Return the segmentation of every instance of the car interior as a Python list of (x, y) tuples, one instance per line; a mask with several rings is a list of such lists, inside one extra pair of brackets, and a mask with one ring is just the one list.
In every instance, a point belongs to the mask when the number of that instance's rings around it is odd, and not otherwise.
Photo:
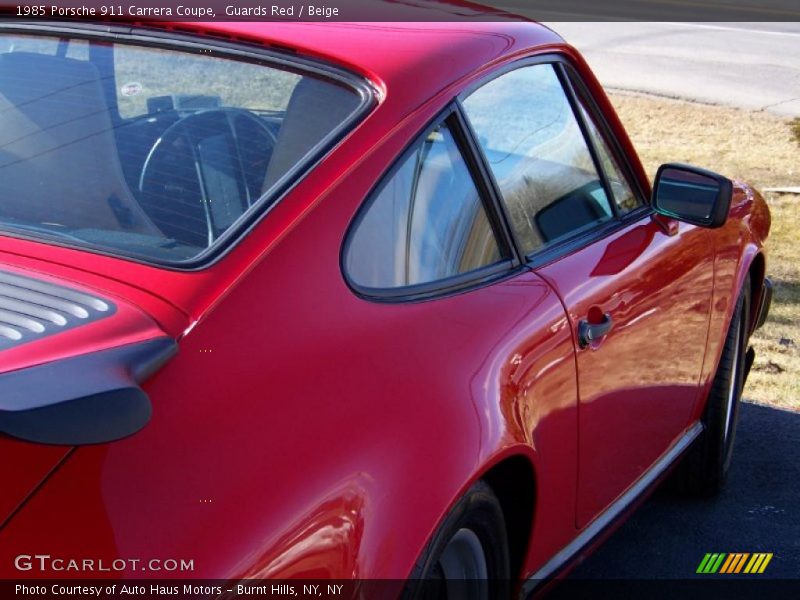
[(147, 95), (145, 113), (124, 119), (118, 110), (113, 51), (118, 45), (90, 42), (89, 60), (66, 57), (69, 41), (61, 40), (55, 53), (12, 50), (0, 53), (0, 227), (20, 232), (167, 261), (191, 259), (209, 247), (258, 202), (280, 187), (301, 165), (326, 136), (338, 128), (359, 105), (360, 97), (349, 88), (304, 74), (290, 92), (284, 110), (255, 110), (227, 104), (219, 95), (184, 93), (180, 77), (175, 77), (174, 93)]

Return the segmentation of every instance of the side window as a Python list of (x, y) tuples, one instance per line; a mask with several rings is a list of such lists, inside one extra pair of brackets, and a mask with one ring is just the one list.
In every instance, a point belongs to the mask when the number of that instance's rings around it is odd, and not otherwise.
[(552, 65), (542, 64), (517, 69), (496, 78), (474, 92), (462, 103), (496, 180), (510, 216), (511, 224), (525, 254), (530, 255), (539, 248), (589, 229), (614, 217), (613, 211), (587, 145), (564, 90)]
[(502, 254), (477, 188), (448, 126), (441, 124), (421, 140), (402, 160), (369, 203), (350, 235), (344, 262), (346, 272), (351, 281), (360, 287), (378, 289), (402, 288), (411, 285), (429, 283), (471, 272), (496, 263), (502, 259)]
[(583, 100), (581, 100), (580, 109), (584, 118), (593, 145), (596, 151), (603, 170), (608, 180), (619, 214), (625, 214), (641, 206), (641, 202), (634, 193), (623, 172), (605, 140), (585, 107)]

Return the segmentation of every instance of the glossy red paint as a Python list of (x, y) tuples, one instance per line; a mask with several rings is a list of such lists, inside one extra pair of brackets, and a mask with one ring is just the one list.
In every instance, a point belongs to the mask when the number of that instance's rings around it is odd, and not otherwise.
[[(546, 28), (523, 22), (436, 24), (181, 24), (182, 31), (231, 36), (327, 59), (366, 76), (380, 93), (378, 106), (238, 245), (214, 265), (196, 272), (181, 272), (29, 241), (0, 237), (0, 263), (79, 285), (118, 301), (142, 340), (161, 331), (180, 341), (180, 353), (144, 384), (154, 406), (154, 418), (144, 430), (119, 442), (77, 448), (0, 530), (0, 578), (20, 577), (12, 561), (17, 554), (41, 552), (64, 557), (193, 559), (194, 571), (181, 573), (127, 569), (117, 573), (58, 573), (67, 576), (158, 577), (405, 578), (449, 507), (476, 481), (505, 460), (523, 458), (534, 474), (535, 504), (529, 507), (532, 525), (519, 576), (532, 575), (641, 475), (700, 414), (718, 359), (736, 291), (751, 265), (761, 259), (770, 219), (762, 198), (745, 186), (738, 186), (728, 223), (718, 231), (653, 220), (650, 214), (595, 243), (537, 269), (520, 268), (491, 285), (430, 301), (400, 304), (378, 303), (359, 298), (345, 283), (338, 263), (346, 229), (369, 192), (410, 141), (463, 89), (501, 66), (525, 56), (556, 52), (571, 61), (588, 86), (645, 192), (650, 187), (636, 154), (604, 93), (577, 52)], [(12, 471), (0, 470), (3, 487), (0, 517), (10, 512), (67, 452), (1, 439), (2, 464), (16, 463)], [(576, 322), (600, 311), (615, 315), (613, 332), (586, 349), (577, 348)], [(52, 341), (53, 351), (88, 352), (108, 344), (112, 333), (97, 328)], [(38, 342), (23, 352), (46, 352)]]
[(580, 448), (577, 526), (581, 528), (616, 498), (676, 441), (689, 425), (704, 356), (713, 287), (712, 254), (707, 252), (714, 231), (680, 223), (677, 234), (666, 235), (659, 224), (647, 217), (604, 239), (539, 270), (564, 300), (574, 332), (582, 318), (593, 322), (593, 312), (613, 315), (613, 327), (609, 334), (577, 352), (577, 363), (581, 405), (579, 423)]

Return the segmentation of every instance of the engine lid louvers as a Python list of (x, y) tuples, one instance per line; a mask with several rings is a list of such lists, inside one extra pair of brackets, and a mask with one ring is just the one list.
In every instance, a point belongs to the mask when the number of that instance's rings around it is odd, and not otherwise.
[(114, 313), (117, 308), (110, 301), (63, 286), (0, 270), (0, 352), (7, 349), (104, 318)]

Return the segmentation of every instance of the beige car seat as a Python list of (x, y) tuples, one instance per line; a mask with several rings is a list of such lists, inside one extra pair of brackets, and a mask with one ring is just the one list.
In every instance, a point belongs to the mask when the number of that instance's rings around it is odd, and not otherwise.
[(159, 231), (147, 217), (130, 191), (124, 179), (112, 130), (112, 124), (98, 71), (91, 62), (26, 52), (0, 53), (0, 219), (14, 219), (37, 225), (60, 225), (67, 228), (124, 231), (160, 235)]

